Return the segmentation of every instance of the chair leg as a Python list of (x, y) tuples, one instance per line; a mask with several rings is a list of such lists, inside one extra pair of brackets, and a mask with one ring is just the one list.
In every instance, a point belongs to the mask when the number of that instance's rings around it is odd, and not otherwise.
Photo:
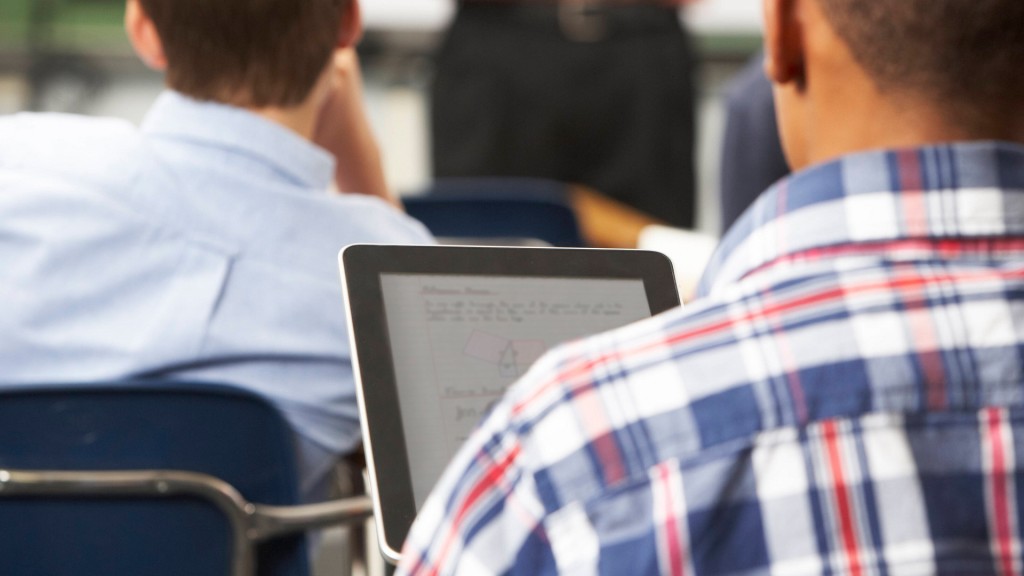
[[(365, 557), (366, 553), (364, 533), (366, 528), (361, 524), (327, 529), (322, 532), (317, 552), (313, 564), (313, 572), (315, 576), (368, 576)], [(359, 461), (352, 458), (343, 458), (337, 462), (330, 483), (328, 494), (329, 499), (338, 499), (366, 493), (362, 476), (362, 466)]]
[(365, 546), (363, 547), (366, 570), (366, 576), (387, 576), (394, 573), (394, 567), (387, 563), (381, 554), (378, 542), (373, 518), (370, 518), (361, 528)]

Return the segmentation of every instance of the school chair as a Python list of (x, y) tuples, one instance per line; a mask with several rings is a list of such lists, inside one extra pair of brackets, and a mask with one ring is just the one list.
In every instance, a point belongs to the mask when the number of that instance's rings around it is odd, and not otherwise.
[[(492, 239), (494, 244), (512, 243), (523, 244), (522, 239), (535, 239), (552, 246), (567, 247), (585, 247), (576, 216), (568, 200), (568, 187), (562, 183), (539, 179), (497, 178), (460, 178), (440, 179), (418, 194), (403, 197), (402, 201), (408, 214), (424, 223), (435, 236), (446, 238)], [(513, 239), (503, 243), (501, 239)]]
[(47, 575), (247, 576), (306, 576), (310, 572), (306, 530), (365, 520), (373, 510), (366, 496), (300, 506), (292, 430), (276, 409), (260, 396), (234, 388), (208, 383), (135, 381), (80, 385), (18, 387), (0, 392), (0, 558), (1, 572), (8, 576)]

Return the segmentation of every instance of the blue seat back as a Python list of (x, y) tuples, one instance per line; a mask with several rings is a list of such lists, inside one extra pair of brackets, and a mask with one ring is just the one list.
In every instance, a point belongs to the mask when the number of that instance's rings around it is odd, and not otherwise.
[(422, 194), (403, 198), (406, 210), (411, 216), (423, 222), (434, 235), (444, 237), (499, 238), (532, 238), (541, 240), (553, 246), (576, 247), (584, 246), (576, 216), (567, 199), (567, 190), (564, 184), (546, 180), (511, 178), (455, 178), (438, 180)]
[[(0, 468), (35, 470), (123, 470), (168, 469), (200, 472), (220, 478), (235, 487), (250, 502), (280, 505), (299, 504), (292, 430), (275, 409), (256, 395), (219, 385), (135, 382), (112, 385), (19, 388), (0, 392)], [(230, 565), (230, 524), (214, 506), (193, 498), (38, 498), (0, 499), (0, 567), (6, 576), (81, 574), (175, 576), (226, 575)], [(304, 576), (309, 570), (304, 537), (294, 537), (267, 542), (258, 549), (259, 575)]]

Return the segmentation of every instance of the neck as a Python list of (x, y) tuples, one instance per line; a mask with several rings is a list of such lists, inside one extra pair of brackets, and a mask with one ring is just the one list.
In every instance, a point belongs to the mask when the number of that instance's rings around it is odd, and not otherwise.
[(305, 139), (313, 141), (315, 136), (322, 106), (330, 90), (329, 76), (325, 72), (317, 82), (305, 100), (298, 105), (286, 107), (247, 108), (250, 112), (287, 128), (298, 134)]
[(806, 164), (816, 164), (848, 154), (877, 149), (904, 148), (961, 141), (1000, 140), (1024, 143), (1024, 97), (1008, 99), (1002, 102), (988, 102), (976, 101), (953, 103), (916, 90), (899, 91), (883, 90), (849, 57), (823, 63), (811, 78), (802, 96), (805, 103), (802, 120)]
[(1024, 120), (1018, 112), (1024, 108), (1024, 102), (1012, 106), (987, 108), (983, 116), (972, 118), (948, 106), (936, 104), (923, 99), (907, 98), (892, 98), (883, 100), (864, 98), (829, 111), (818, 110), (810, 125), (814, 127), (808, 149), (810, 163), (818, 163), (851, 153), (876, 149), (904, 148), (961, 141), (1000, 140), (1024, 143)]
[(248, 108), (249, 111), (263, 118), (285, 127), (298, 134), (305, 139), (312, 140), (315, 132), (317, 116), (317, 107), (305, 105), (295, 107), (285, 108), (274, 107), (262, 108)]

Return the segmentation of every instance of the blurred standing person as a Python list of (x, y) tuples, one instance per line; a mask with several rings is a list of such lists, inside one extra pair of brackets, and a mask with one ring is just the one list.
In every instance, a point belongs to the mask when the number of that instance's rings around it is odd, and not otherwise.
[(432, 96), (433, 164), (436, 177), (481, 176), (539, 177), (588, 185), (615, 199), (680, 227), (692, 227), (695, 219), (695, 73), (697, 62), (690, 37), (680, 20), (679, 8), (696, 0), (459, 0), (457, 14), (439, 53)]

